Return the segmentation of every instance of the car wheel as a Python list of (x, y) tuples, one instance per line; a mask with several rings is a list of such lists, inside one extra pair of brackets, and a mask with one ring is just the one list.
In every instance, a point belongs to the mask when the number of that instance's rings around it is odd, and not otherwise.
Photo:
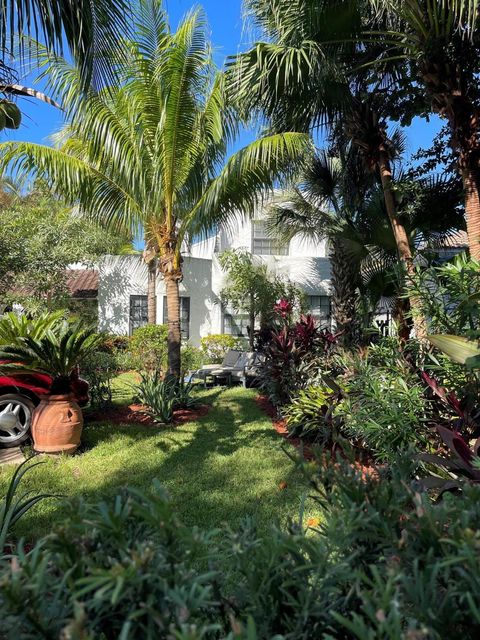
[(17, 446), (29, 438), (33, 412), (35, 408), (35, 406), (31, 399), (23, 395), (11, 394), (0, 396), (0, 447), (13, 447)]

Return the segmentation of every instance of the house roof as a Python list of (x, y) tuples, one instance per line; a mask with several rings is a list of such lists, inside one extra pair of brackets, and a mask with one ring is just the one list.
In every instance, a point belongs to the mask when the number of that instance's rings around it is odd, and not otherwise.
[(72, 297), (91, 298), (96, 297), (98, 293), (99, 276), (98, 271), (91, 269), (75, 269), (67, 271), (67, 285)]

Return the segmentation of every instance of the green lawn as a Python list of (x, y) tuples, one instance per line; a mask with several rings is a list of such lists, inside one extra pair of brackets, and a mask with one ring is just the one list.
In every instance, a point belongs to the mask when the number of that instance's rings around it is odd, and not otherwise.
[[(110, 496), (124, 486), (135, 486), (148, 490), (154, 478), (158, 478), (169, 491), (184, 523), (206, 527), (215, 527), (225, 522), (235, 527), (246, 516), (253, 516), (262, 530), (275, 521), (281, 522), (298, 515), (302, 497), (307, 490), (303, 479), (282, 449), (286, 442), (274, 431), (270, 419), (254, 404), (255, 391), (236, 388), (221, 390), (217, 388), (202, 393), (205, 401), (214, 404), (209, 414), (198, 421), (173, 428), (158, 427), (116, 426), (109, 424), (87, 424), (84, 431), (82, 451), (73, 457), (52, 458), (31, 472), (24, 486), (29, 489), (96, 500)], [(17, 532), (30, 538), (49, 531), (53, 522), (62, 518), (62, 501), (49, 500), (42, 503), (24, 517)], [(3, 493), (12, 470), (4, 466), (0, 471), (0, 493)], [(117, 394), (124, 402), (128, 397), (127, 378), (117, 384)], [(314, 515), (313, 506), (307, 503), (306, 518)]]

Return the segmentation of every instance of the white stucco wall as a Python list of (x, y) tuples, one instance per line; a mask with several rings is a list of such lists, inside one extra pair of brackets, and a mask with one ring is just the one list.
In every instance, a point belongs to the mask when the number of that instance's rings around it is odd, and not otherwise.
[[(190, 343), (198, 345), (201, 337), (214, 333), (221, 333), (223, 329), (221, 306), (218, 301), (225, 277), (218, 263), (218, 253), (228, 249), (253, 249), (253, 222), (248, 218), (238, 216), (212, 236), (200, 242), (196, 242), (184, 247), (184, 279), (180, 286), (180, 295), (190, 297)], [(147, 295), (147, 269), (141, 256), (105, 256), (99, 266), (99, 290), (98, 294), (99, 328), (113, 333), (128, 335), (130, 327), (130, 295)], [(330, 295), (330, 266), (327, 257), (327, 247), (325, 242), (316, 242), (299, 238), (291, 240), (288, 256), (258, 256), (257, 259), (264, 261), (272, 271), (289, 279), (305, 291), (306, 295)], [(163, 297), (166, 289), (160, 275), (157, 280), (157, 322), (163, 323)], [(253, 214), (253, 219), (260, 220), (265, 216), (260, 209)]]
[[(130, 295), (147, 295), (147, 270), (141, 256), (105, 256), (99, 266), (99, 288), (98, 295), (99, 329), (121, 335), (127, 335), (129, 331)], [(212, 273), (210, 260), (188, 257), (184, 257), (184, 278), (180, 286), (180, 295), (190, 297), (190, 343), (198, 345), (201, 337), (212, 333), (212, 321), (216, 299), (212, 291)], [(165, 293), (165, 284), (159, 276), (157, 282), (157, 321), (163, 323), (163, 297)]]

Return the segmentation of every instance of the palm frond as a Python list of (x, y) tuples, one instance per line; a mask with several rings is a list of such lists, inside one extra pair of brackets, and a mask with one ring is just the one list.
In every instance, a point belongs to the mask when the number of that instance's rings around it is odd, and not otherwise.
[(212, 181), (205, 193), (186, 218), (183, 227), (183, 233), (186, 233), (187, 227), (196, 234), (207, 234), (214, 225), (227, 223), (233, 214), (251, 215), (267, 192), (271, 191), (278, 180), (288, 180), (293, 178), (312, 154), (313, 146), (309, 136), (301, 133), (287, 133), (264, 137), (233, 154), (217, 178)]

